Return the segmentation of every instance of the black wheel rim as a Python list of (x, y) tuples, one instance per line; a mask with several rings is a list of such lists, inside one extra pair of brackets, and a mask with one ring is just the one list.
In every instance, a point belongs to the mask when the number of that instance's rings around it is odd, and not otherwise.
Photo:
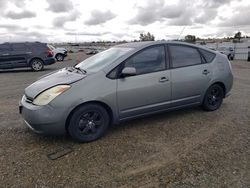
[(209, 106), (214, 107), (218, 107), (220, 104), (222, 100), (222, 93), (220, 89), (216, 87), (213, 88), (212, 87), (207, 97), (207, 101)]
[(102, 115), (102, 114), (97, 111), (90, 111), (85, 113), (79, 118), (78, 125), (79, 132), (83, 135), (94, 135), (98, 133), (104, 124), (104, 119)]

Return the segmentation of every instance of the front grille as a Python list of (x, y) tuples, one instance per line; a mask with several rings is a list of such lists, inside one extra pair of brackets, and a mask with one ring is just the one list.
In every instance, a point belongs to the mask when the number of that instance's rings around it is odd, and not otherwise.
[(25, 96), (25, 101), (28, 103), (32, 103), (33, 102), (33, 98), (29, 97), (26, 95)]

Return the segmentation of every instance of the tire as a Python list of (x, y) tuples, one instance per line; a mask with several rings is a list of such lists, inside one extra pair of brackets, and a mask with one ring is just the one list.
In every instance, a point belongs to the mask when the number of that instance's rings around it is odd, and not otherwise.
[(59, 53), (58, 55), (57, 53), (55, 57), (57, 61), (63, 61), (64, 59), (64, 55)]
[(204, 110), (209, 111), (213, 111), (219, 109), (223, 101), (224, 96), (224, 92), (222, 87), (220, 85), (216, 84), (210, 86), (207, 91), (204, 97), (203, 103), (202, 106)]
[(229, 61), (233, 60), (233, 56), (229, 55), (228, 56), (228, 60), (231, 60)]
[(33, 59), (32, 61), (31, 59), (30, 65), (32, 70), (35, 71), (40, 71), (44, 69), (44, 64), (42, 60), (38, 59)]
[(104, 135), (110, 123), (110, 118), (108, 113), (105, 108), (99, 105), (95, 104), (88, 104), (80, 107), (75, 110), (72, 115), (69, 121), (68, 130), (69, 135), (74, 139), (79, 142), (83, 143), (86, 142), (90, 142), (98, 139)]

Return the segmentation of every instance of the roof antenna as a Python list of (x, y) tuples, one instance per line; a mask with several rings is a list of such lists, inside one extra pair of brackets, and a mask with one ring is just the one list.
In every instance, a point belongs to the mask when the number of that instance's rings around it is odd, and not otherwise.
[(181, 31), (179, 35), (178, 40), (180, 40), (180, 38), (184, 31), (186, 27), (187, 26), (184, 26)]

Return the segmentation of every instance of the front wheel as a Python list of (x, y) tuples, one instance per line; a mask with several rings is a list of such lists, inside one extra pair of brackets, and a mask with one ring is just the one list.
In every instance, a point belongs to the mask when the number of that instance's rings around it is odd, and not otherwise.
[(207, 91), (204, 98), (202, 107), (203, 107), (204, 110), (211, 111), (217, 110), (221, 105), (223, 101), (224, 96), (224, 92), (222, 87), (220, 85), (216, 84), (210, 86)]
[(105, 108), (99, 105), (95, 104), (88, 104), (80, 107), (75, 110), (72, 115), (70, 119), (68, 128), (68, 132), (72, 138), (80, 142), (90, 142), (95, 140), (103, 136), (107, 129), (110, 123), (110, 120), (109, 115)]
[(33, 59), (30, 63), (30, 65), (33, 71), (39, 71), (43, 70), (44, 66), (44, 64), (42, 60), (38, 59)]

